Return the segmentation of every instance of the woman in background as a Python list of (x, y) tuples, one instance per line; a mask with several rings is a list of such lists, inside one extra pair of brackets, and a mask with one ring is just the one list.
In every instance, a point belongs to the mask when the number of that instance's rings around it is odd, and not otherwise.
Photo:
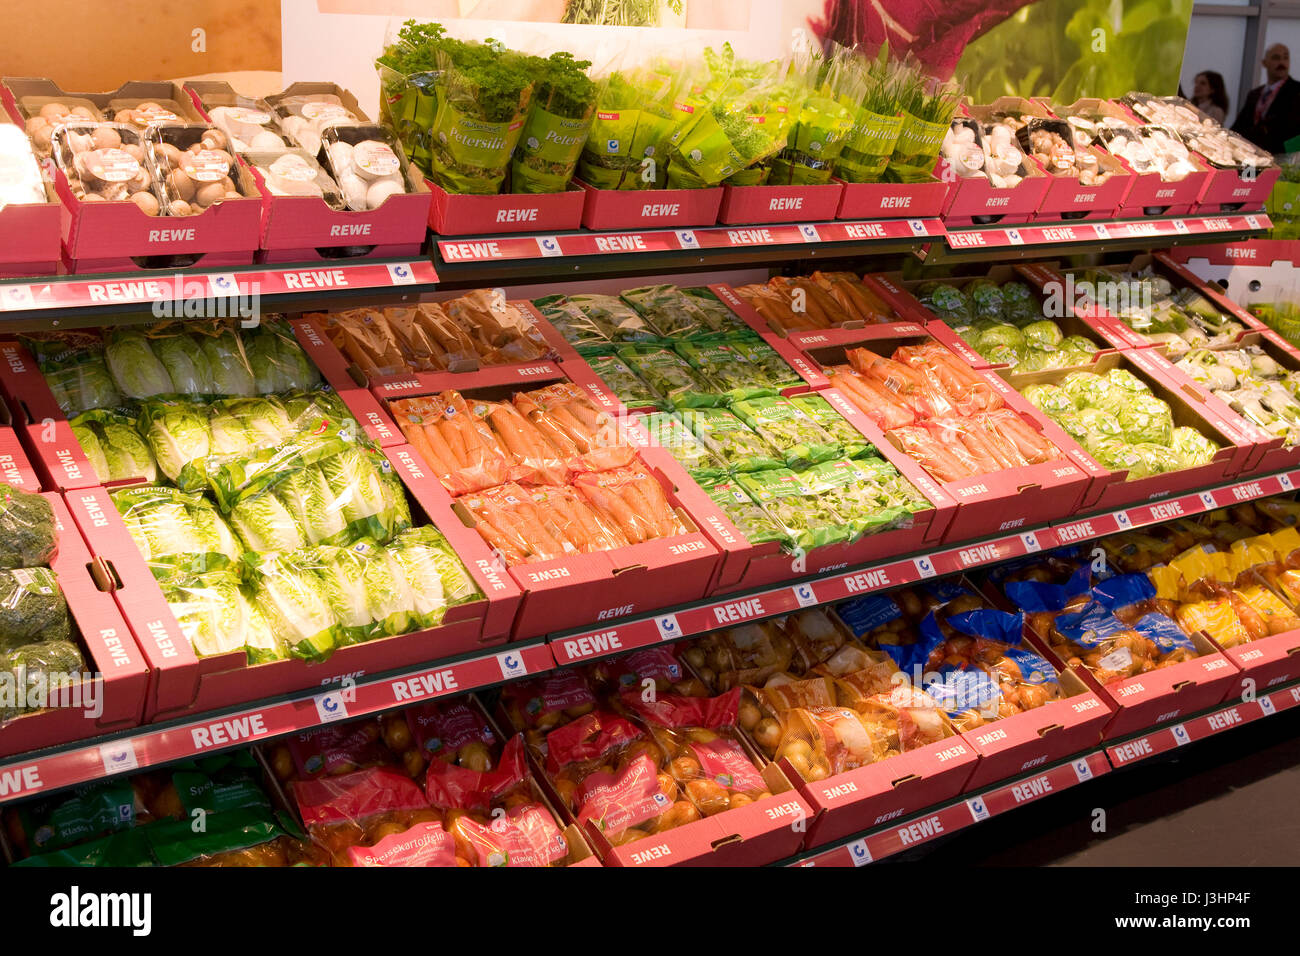
[(1204, 113), (1217, 121), (1221, 124), (1225, 122), (1228, 105), (1228, 99), (1222, 74), (1213, 71), (1207, 71), (1196, 74), (1191, 102)]

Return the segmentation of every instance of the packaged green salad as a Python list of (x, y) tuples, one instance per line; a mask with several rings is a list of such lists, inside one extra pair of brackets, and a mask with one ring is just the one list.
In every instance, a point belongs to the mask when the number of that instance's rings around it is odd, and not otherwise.
[(661, 338), (672, 339), (712, 334), (714, 330), (705, 314), (690, 297), (685, 295), (675, 286), (667, 284), (624, 290), (619, 296), (648, 322), (652, 328)]
[(890, 496), (873, 481), (869, 473), (847, 458), (822, 463), (798, 472), (799, 479), (808, 490), (846, 520), (854, 532), (852, 536), (854, 540), (863, 535), (902, 526), (910, 522), (912, 512), (890, 500)]
[(679, 342), (675, 348), (699, 374), (701, 378), (710, 383), (726, 403), (752, 398), (775, 395), (779, 389), (769, 383), (764, 369), (748, 361), (739, 350), (725, 342)]
[(711, 451), (734, 473), (781, 467), (784, 461), (779, 451), (728, 410), (715, 408), (696, 408), (680, 411), (681, 418), (707, 448)]
[(817, 492), (796, 473), (785, 468), (738, 474), (737, 480), (789, 535), (797, 546), (805, 550), (836, 543), (848, 543), (862, 535), (849, 516), (841, 513), (827, 494)]
[(783, 528), (761, 507), (736, 480), (726, 479), (704, 486), (704, 490), (717, 505), (722, 508), (727, 517), (745, 536), (750, 543), (757, 544), (775, 541), (788, 550), (792, 550), (794, 543), (789, 533)]
[(874, 446), (820, 395), (814, 392), (809, 392), (789, 397), (789, 401), (822, 428), (842, 450), (844, 456), (852, 459), (876, 452)]
[(780, 451), (787, 467), (797, 470), (822, 462), (838, 458), (843, 454), (843, 448), (824, 430), (787, 399), (777, 396), (738, 401), (732, 404), (731, 410), (757, 433)]
[(728, 471), (726, 464), (700, 442), (690, 430), (676, 417), (670, 413), (656, 412), (644, 416), (642, 422), (655, 443), (669, 450), (677, 461), (682, 464), (689, 474), (698, 481), (720, 478), (726, 476)]
[(595, 373), (624, 406), (630, 410), (643, 408), (660, 407), (660, 400), (643, 380), (631, 370), (625, 362), (615, 354), (592, 354), (586, 356), (587, 362)]
[(635, 368), (658, 397), (663, 407), (687, 408), (722, 404), (722, 398), (716, 394), (713, 385), (702, 377), (684, 358), (671, 348), (650, 345), (620, 347), (617, 354), (629, 368)]
[(690, 299), (702, 316), (708, 327), (713, 333), (748, 333), (752, 331), (746, 323), (736, 315), (707, 287), (690, 287), (679, 290)]
[(748, 362), (760, 368), (765, 382), (778, 391), (800, 385), (804, 382), (778, 352), (765, 342), (758, 335), (751, 332), (749, 334), (727, 337), (725, 342)]

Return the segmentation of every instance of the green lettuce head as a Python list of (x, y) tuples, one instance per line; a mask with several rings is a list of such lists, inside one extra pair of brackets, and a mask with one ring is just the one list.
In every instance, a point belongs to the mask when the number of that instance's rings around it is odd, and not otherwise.
[(1045, 350), (1053, 350), (1059, 347), (1064, 338), (1061, 328), (1053, 321), (1044, 319), (1030, 323), (1023, 328), (1024, 340), (1032, 346)]
[(1218, 445), (1195, 429), (1187, 426), (1180, 426), (1173, 430), (1172, 448), (1179, 458), (1182, 468), (1192, 468), (1207, 464), (1212, 460), (1219, 449)]
[(1167, 404), (1151, 395), (1132, 395), (1127, 403), (1122, 404), (1116, 416), (1127, 440), (1133, 444), (1150, 443), (1170, 447), (1173, 436), (1173, 423), (1171, 410)]

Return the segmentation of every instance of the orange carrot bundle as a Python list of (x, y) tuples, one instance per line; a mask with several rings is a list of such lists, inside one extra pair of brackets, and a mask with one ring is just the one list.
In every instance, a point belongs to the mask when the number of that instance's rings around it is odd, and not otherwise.
[(890, 306), (859, 279), (855, 273), (814, 271), (811, 278), (824, 288), (850, 318), (863, 320), (868, 323), (884, 323), (898, 321), (898, 317)]
[(544, 513), (546, 527), (582, 553), (610, 550), (625, 546), (629, 543), (618, 526), (593, 510), (578, 492), (567, 486), (546, 485), (530, 489), (530, 493), (539, 513)]
[(954, 406), (963, 416), (1002, 407), (1003, 402), (993, 387), (944, 347), (934, 342), (927, 342), (920, 345), (899, 347), (893, 355), (896, 360), (938, 383), (951, 399)]
[(585, 496), (595, 510), (615, 522), (629, 543), (635, 544), (648, 540), (685, 533), (685, 528), (677, 517), (662, 488), (654, 478), (638, 467), (629, 467), (580, 475), (574, 482), (576, 488)]
[(886, 435), (898, 449), (911, 457), (939, 481), (946, 482), (970, 477), (978, 473), (976, 462), (960, 443), (946, 444), (923, 426), (910, 426), (891, 430)]
[(392, 402), (391, 407), (404, 434), (424, 457), (451, 494), (458, 495), (487, 488), (509, 480), (509, 461), (491, 430), (473, 415), (463, 397), (456, 391), (447, 391), (438, 395)]
[(756, 284), (735, 288), (736, 293), (762, 317), (775, 332), (786, 333), (793, 331), (807, 331), (826, 328), (825, 324), (818, 324), (805, 312), (796, 314), (792, 309), (790, 300), (765, 284)]
[(625, 466), (633, 460), (634, 449), (624, 441), (615, 418), (595, 405), (577, 384), (561, 382), (530, 392), (514, 395), (514, 403), (519, 412), (537, 427), (565, 457), (569, 467), (576, 471), (603, 470)]
[(538, 507), (529, 493), (516, 484), (508, 482), (462, 498), (460, 502), (475, 518), (477, 529), (486, 542), (510, 565), (550, 560), (578, 550), (573, 544), (555, 535), (550, 515)]
[(864, 377), (847, 367), (828, 370), (830, 383), (840, 391), (882, 431), (913, 424), (917, 419), (913, 409), (901, 401), (894, 393), (890, 392), (876, 381)]
[(902, 362), (884, 357), (864, 348), (854, 348), (846, 352), (852, 367), (867, 379), (874, 379), (911, 409), (919, 420), (952, 416), (956, 411), (954, 400), (946, 391), (942, 383), (933, 376), (917, 370)]
[(980, 416), (984, 428), (997, 434), (1007, 441), (1015, 445), (1020, 455), (1030, 464), (1038, 464), (1062, 458), (1063, 454), (1060, 449), (1045, 436), (1037, 431), (1014, 411), (1004, 407)]
[(812, 323), (811, 328), (826, 329), (840, 325), (851, 318), (820, 284), (806, 277), (778, 277), (769, 280), (769, 286), (790, 303), (793, 312)]
[(474, 402), (472, 410), (480, 419), (485, 420), (497, 438), (509, 462), (509, 480), (531, 484), (560, 484), (567, 480), (569, 472), (562, 454), (540, 429), (525, 417), (509, 402)]

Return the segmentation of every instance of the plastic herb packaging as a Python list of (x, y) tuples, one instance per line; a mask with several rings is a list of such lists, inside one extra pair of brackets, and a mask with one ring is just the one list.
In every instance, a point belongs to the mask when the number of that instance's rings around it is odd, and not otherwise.
[(1171, 408), (1153, 394), (1143, 381), (1124, 369), (1114, 369), (1104, 375), (1088, 372), (1070, 372), (1059, 385), (1030, 385), (1023, 390), (1025, 398), (1050, 417), (1108, 469), (1127, 470), (1129, 480), (1203, 465), (1212, 460), (1219, 446), (1191, 426), (1174, 426)]
[(341, 210), (346, 207), (338, 186), (312, 156), (301, 150), (287, 150), (270, 153), (255, 151), (245, 151), (244, 158), (260, 172), (270, 194), (278, 196), (312, 196), (323, 199), (332, 209)]
[(874, 445), (821, 396), (814, 392), (789, 396), (788, 401), (823, 430), (840, 448), (845, 458), (857, 458), (875, 452)]
[(678, 352), (666, 346), (638, 345), (622, 347), (618, 352), (620, 358), (631, 368), (635, 368), (665, 406), (683, 409), (722, 404), (722, 398), (715, 393), (714, 386)]
[(229, 148), (227, 135), (213, 127), (194, 125), (169, 125), (152, 128), (147, 136), (150, 153), (160, 178), (159, 188), (164, 200), (163, 214), (175, 217), (195, 215), (224, 200), (241, 198), (238, 162)]
[(778, 397), (767, 397), (732, 402), (731, 411), (774, 447), (780, 449), (786, 466), (796, 470), (840, 457), (844, 449), (814, 421), (789, 400)]
[(161, 191), (155, 183), (141, 133), (121, 124), (78, 122), (55, 126), (52, 138), (53, 157), (67, 177), (74, 196), (84, 202), (131, 200), (147, 215), (159, 215)]
[(540, 73), (512, 164), (511, 187), (515, 193), (543, 193), (564, 191), (576, 168), (594, 118), (600, 89), (585, 73), (591, 62), (577, 60), (568, 52), (557, 52), (539, 62)]
[(725, 479), (701, 486), (716, 504), (723, 509), (729, 521), (739, 529), (750, 543), (757, 544), (773, 541), (780, 543), (783, 548), (793, 549), (794, 545), (789, 532), (775, 521), (750, 495), (741, 484), (732, 479)]
[(704, 446), (734, 473), (775, 468), (783, 465), (784, 459), (780, 451), (731, 412), (723, 409), (711, 408), (682, 409), (680, 418), (695, 434)]
[(400, 146), (392, 133), (382, 127), (369, 125), (332, 126), (322, 134), (325, 153), (334, 179), (338, 184), (348, 208), (354, 211), (378, 209), (388, 197), (408, 192), (404, 163)]
[(704, 480), (724, 476), (727, 472), (727, 466), (697, 439), (691, 431), (672, 413), (657, 412), (645, 416), (642, 423), (656, 444), (669, 450), (693, 478)]
[(620, 293), (620, 297), (642, 315), (661, 338), (670, 339), (711, 334), (715, 331), (704, 313), (691, 298), (672, 285), (664, 284), (624, 290)]
[(652, 189), (665, 185), (668, 163), (667, 140), (672, 128), (672, 109), (685, 81), (680, 66), (664, 57), (648, 64), (630, 69), (612, 71), (604, 81), (597, 103), (596, 115), (581, 155), (578, 172), (583, 181), (598, 189)]
[(309, 154), (315, 156), (320, 152), (325, 131), (336, 127), (357, 125), (362, 121), (342, 104), (342, 100), (335, 94), (318, 93), (284, 97), (274, 107), (281, 128)]

